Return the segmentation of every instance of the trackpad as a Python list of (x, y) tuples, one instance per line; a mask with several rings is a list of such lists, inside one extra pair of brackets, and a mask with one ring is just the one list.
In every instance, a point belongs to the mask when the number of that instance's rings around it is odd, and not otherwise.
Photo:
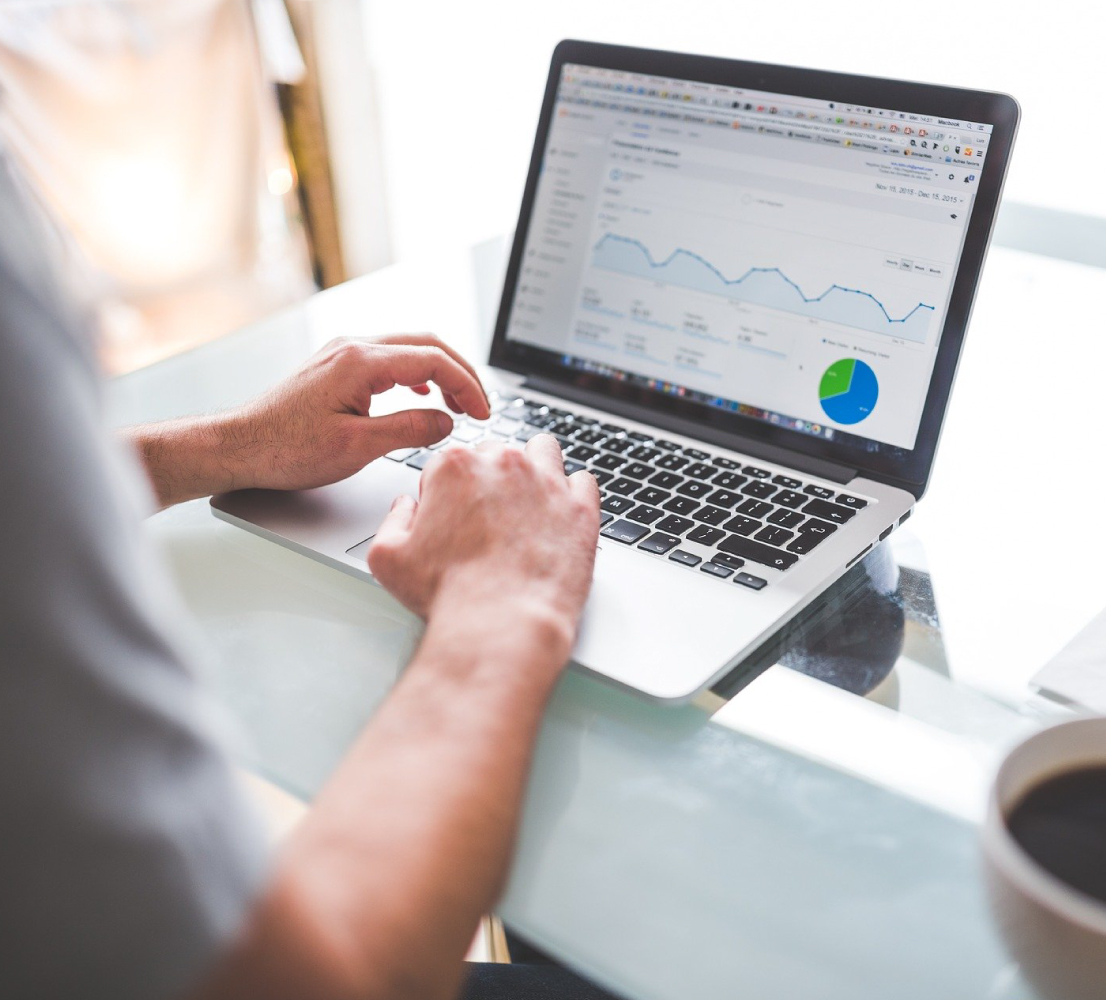
[(347, 550), (347, 554), (362, 563), (366, 561), (369, 548), (375, 535), (373, 535)]

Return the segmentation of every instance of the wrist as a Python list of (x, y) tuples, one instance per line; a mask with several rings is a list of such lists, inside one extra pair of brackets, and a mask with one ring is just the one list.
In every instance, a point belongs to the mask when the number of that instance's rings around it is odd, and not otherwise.
[(475, 657), (494, 663), (503, 657), (512, 671), (524, 664), (529, 670), (549, 670), (555, 677), (569, 660), (577, 631), (577, 615), (569, 611), (562, 600), (539, 585), (519, 587), (486, 570), (478, 572), (462, 567), (444, 577), (427, 611), (428, 636), (446, 638), (452, 647), (470, 649)]

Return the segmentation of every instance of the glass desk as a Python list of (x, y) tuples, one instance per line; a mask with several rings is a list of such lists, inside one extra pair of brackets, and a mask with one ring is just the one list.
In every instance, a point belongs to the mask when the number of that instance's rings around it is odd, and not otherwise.
[[(749, 1000), (929, 1000), (1029, 998), (1015, 965), (1005, 956), (987, 914), (975, 838), (990, 775), (1007, 747), (1061, 710), (1033, 695), (1026, 682), (1106, 602), (1095, 567), (1106, 565), (1106, 533), (1072, 528), (1077, 500), (1102, 495), (1102, 468), (1094, 463), (1106, 339), (1085, 332), (1106, 287), (1106, 272), (1010, 251), (993, 251), (931, 488), (912, 521), (855, 567), (812, 611), (694, 706), (667, 709), (570, 671), (556, 692), (540, 736), (516, 860), (500, 915), (532, 941), (630, 998), (673, 1000), (734, 995)], [(209, 677), (244, 733), (241, 752), (247, 765), (305, 800), (311, 797), (386, 694), (418, 640), (419, 623), (379, 589), (215, 520), (201, 501), (160, 513), (148, 523), (206, 640)], [(111, 419), (121, 424), (228, 406), (261, 391), (334, 335), (430, 328), (477, 358), (493, 312), (504, 245), (496, 243), (398, 266), (316, 296), (301, 307), (111, 384)]]

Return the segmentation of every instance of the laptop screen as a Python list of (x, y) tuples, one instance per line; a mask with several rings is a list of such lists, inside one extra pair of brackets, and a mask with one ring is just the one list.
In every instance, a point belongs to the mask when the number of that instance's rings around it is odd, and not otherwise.
[(914, 448), (991, 130), (990, 124), (568, 64), (562, 68), (529, 227), (506, 328), (506, 339), (540, 349), (558, 364), (820, 438), (867, 447)]

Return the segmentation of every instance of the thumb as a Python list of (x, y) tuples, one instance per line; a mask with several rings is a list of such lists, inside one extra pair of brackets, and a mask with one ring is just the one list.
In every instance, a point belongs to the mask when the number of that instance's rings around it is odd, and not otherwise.
[(417, 503), (411, 496), (401, 495), (394, 500), (390, 510), (381, 523), (371, 542), (368, 554), (370, 569), (374, 574), (379, 576), (381, 570), (386, 570), (389, 557), (397, 553), (407, 539), (418, 507)]
[(408, 409), (392, 414), (365, 418), (365, 444), (375, 457), (400, 448), (423, 447), (439, 442), (452, 431), (453, 421), (447, 414), (435, 409)]

